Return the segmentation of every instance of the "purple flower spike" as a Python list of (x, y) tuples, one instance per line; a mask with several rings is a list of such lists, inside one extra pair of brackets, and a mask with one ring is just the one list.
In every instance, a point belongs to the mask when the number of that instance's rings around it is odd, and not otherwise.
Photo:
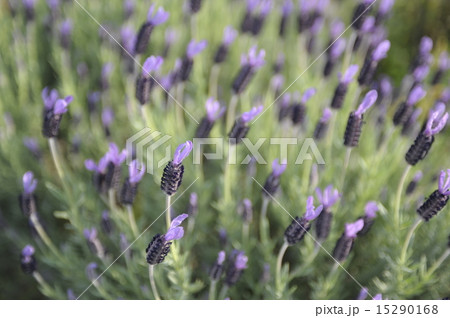
[(173, 164), (175, 165), (179, 165), (189, 154), (192, 150), (193, 149), (193, 145), (191, 141), (186, 141), (185, 143), (181, 144), (176, 148), (173, 159)]
[(316, 89), (314, 88), (310, 88), (306, 90), (303, 94), (302, 99), (302, 103), (305, 103), (316, 94)]
[(41, 94), (45, 109), (50, 110), (54, 107), (54, 105), (57, 100), (59, 96), (59, 95), (56, 89), (52, 89), (51, 92), (48, 87), (45, 87), (42, 92)]
[(366, 298), (368, 294), (368, 289), (365, 287), (363, 287), (360, 292), (357, 298), (357, 300), (362, 300), (366, 299)]
[(23, 180), (22, 178), (24, 191), (26, 194), (30, 194), (34, 192), (37, 185), (37, 180), (35, 179), (34, 178), (33, 172), (29, 171), (23, 175)]
[(445, 51), (441, 53), (439, 59), (438, 66), (440, 70), (445, 71), (450, 68), (450, 60), (446, 51)]
[(178, 216), (173, 220), (172, 221), (169, 229), (165, 235), (165, 240), (168, 241), (177, 240), (182, 238), (184, 234), (184, 229), (179, 225), (189, 216), (186, 214), (182, 214)]
[(426, 93), (422, 86), (418, 85), (409, 93), (406, 103), (409, 105), (414, 105), (424, 97), (425, 97)]
[(265, 59), (264, 61), (265, 55), (265, 50), (262, 49), (257, 52), (257, 46), (255, 45), (249, 50), (248, 55), (244, 55), (241, 59), (241, 64), (248, 64), (252, 67), (257, 68), (255, 69), (262, 67), (265, 63)]
[(72, 95), (67, 97), (63, 99), (58, 99), (55, 103), (53, 110), (54, 114), (62, 114), (67, 112), (67, 108), (73, 99)]
[(330, 36), (332, 41), (333, 41), (339, 36), (342, 34), (345, 28), (345, 26), (343, 22), (339, 20), (338, 20), (331, 22), (330, 31)]
[(375, 26), (375, 17), (371, 16), (368, 16), (364, 21), (362, 25), (360, 30), (364, 33), (368, 33), (373, 31)]
[(431, 68), (427, 65), (422, 65), (417, 67), (416, 67), (413, 73), (413, 76), (416, 81), (421, 82), (423, 81), (428, 74), (430, 69)]
[(323, 111), (322, 117), (320, 118), (320, 122), (323, 123), (328, 123), (328, 122), (330, 119), (332, 115), (332, 113), (331, 109), (327, 108), (326, 107)]
[(369, 218), (370, 219), (372, 219), (376, 217), (376, 213), (379, 209), (376, 202), (374, 201), (369, 201), (365, 206), (364, 211), (365, 209), (365, 216)]
[(344, 38), (339, 38), (333, 43), (330, 49), (330, 56), (332, 60), (336, 60), (341, 56), (344, 51), (346, 46), (346, 42)]
[(225, 251), (220, 251), (218, 254), (217, 263), (218, 265), (222, 265), (224, 263), (226, 255)]
[(378, 95), (377, 91), (376, 90), (372, 90), (367, 93), (362, 102), (357, 109), (354, 114), (357, 116), (361, 116), (363, 114), (376, 102)]
[(149, 56), (151, 57), (147, 58), (143, 65), (142, 69), (142, 75), (147, 77), (150, 76), (150, 73), (153, 72), (157, 71), (161, 66), (164, 60), (161, 56)]
[(287, 166), (286, 160), (282, 160), (284, 161), (280, 164), (278, 159), (275, 159), (272, 163), (272, 174), (276, 177), (280, 177), (282, 173), (286, 170)]
[(382, 298), (382, 294), (376, 294), (373, 298), (373, 300), (384, 300)]
[(440, 107), (436, 107), (439, 109), (437, 110), (432, 112), (432, 113), (427, 122), (425, 130), (423, 131), (425, 135), (429, 136), (434, 135), (440, 132), (445, 126), (447, 122), (449, 116), (448, 112), (444, 114), (443, 113), (443, 112), (445, 108)]
[(34, 247), (30, 245), (26, 245), (22, 250), (22, 256), (26, 257), (30, 257), (34, 255), (35, 251)]
[(207, 46), (208, 42), (205, 40), (204, 40), (197, 42), (194, 40), (192, 40), (188, 45), (187, 49), (186, 54), (189, 59), (193, 59), (193, 57), (203, 51)]
[(241, 120), (245, 123), (247, 123), (249, 122), (259, 114), (263, 111), (264, 106), (263, 105), (259, 105), (261, 106), (254, 107), (249, 111), (248, 112), (244, 112), (241, 116)]
[(109, 146), (109, 150), (107, 154), (107, 156), (108, 160), (114, 164), (115, 166), (119, 166), (121, 163), (125, 161), (127, 154), (126, 148), (121, 151), (123, 152), (119, 152), (119, 150), (116, 144), (112, 143), (110, 143)]
[(73, 26), (72, 21), (69, 19), (65, 19), (61, 24), (60, 28), (60, 32), (61, 36), (65, 37), (69, 37), (72, 32)]
[(210, 122), (214, 122), (221, 117), (224, 113), (226, 109), (225, 107), (221, 107), (219, 102), (213, 98), (212, 97), (207, 100), (205, 105), (207, 114), (206, 114), (208, 119)]
[(345, 226), (345, 236), (348, 238), (355, 238), (357, 237), (357, 233), (364, 227), (364, 220), (362, 219), (360, 219), (353, 223), (346, 223)]
[(372, 54), (372, 59), (375, 61), (379, 61), (387, 56), (387, 52), (389, 51), (391, 45), (389, 40), (384, 40), (376, 47)]
[(166, 22), (169, 17), (169, 13), (165, 11), (163, 11), (165, 10), (161, 7), (160, 6), (155, 14), (153, 14), (154, 10), (154, 5), (152, 5), (148, 11), (147, 20), (149, 22), (154, 26), (159, 25), (165, 22)]
[(395, 0), (382, 0), (380, 3), (378, 12), (382, 15), (386, 15), (391, 9), (394, 4)]
[(238, 270), (243, 270), (247, 268), (248, 257), (242, 252), (241, 252), (236, 256), (235, 263), (235, 268)]
[(431, 52), (431, 51), (433, 47), (433, 43), (432, 39), (426, 36), (425, 36), (421, 38), (421, 39), (419, 47), (419, 51), (421, 55), (425, 55)]
[(355, 64), (351, 65), (349, 67), (339, 81), (344, 84), (349, 84), (352, 80), (356, 73), (358, 72), (359, 66)]
[(226, 46), (228, 46), (232, 44), (236, 37), (237, 37), (238, 33), (233, 27), (229, 26), (227, 26), (224, 30), (223, 40), (223, 44)]
[(318, 217), (322, 211), (323, 209), (323, 205), (319, 205), (316, 209), (313, 204), (314, 199), (313, 196), (309, 196), (307, 200), (306, 209), (306, 211), (304, 217), (307, 221), (311, 221)]
[(293, 2), (291, 0), (287, 0), (283, 3), (282, 10), (282, 15), (286, 17), (287, 16), (292, 12), (293, 8)]
[(339, 199), (341, 195), (339, 193), (337, 189), (333, 189), (333, 185), (328, 185), (322, 192), (320, 188), (316, 188), (316, 194), (318, 199), (322, 204), (324, 209), (326, 209), (330, 207), (336, 203)]
[(139, 182), (141, 180), (145, 173), (145, 168), (146, 168), (144, 164), (140, 164), (137, 160), (133, 160), (129, 166), (129, 181), (131, 184), (135, 184)]
[(438, 188), (440, 193), (444, 195), (450, 195), (450, 168), (449, 170), (448, 168), (446, 173), (444, 170), (441, 171), (438, 184)]
[(260, 0), (247, 0), (247, 11), (250, 12), (254, 11), (257, 5), (259, 4)]
[(87, 228), (83, 230), (83, 233), (86, 239), (86, 240), (91, 241), (95, 240), (97, 236), (97, 230), (93, 227), (90, 229)]

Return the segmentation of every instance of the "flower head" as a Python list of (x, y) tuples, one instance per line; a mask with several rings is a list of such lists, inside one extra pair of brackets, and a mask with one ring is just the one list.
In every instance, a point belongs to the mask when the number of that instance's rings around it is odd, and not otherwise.
[(351, 64), (345, 72), (343, 76), (341, 76), (340, 81), (342, 83), (348, 85), (352, 80), (355, 75), (358, 71), (359, 67), (357, 64), (353, 64), (352, 66)]
[(118, 166), (125, 161), (127, 154), (127, 153), (126, 149), (123, 149), (120, 153), (116, 144), (114, 143), (110, 143), (109, 146), (109, 150), (107, 153), (107, 157), (109, 161), (110, 162), (111, 162), (116, 166)]
[(406, 101), (407, 104), (410, 105), (414, 105), (419, 101), (426, 95), (426, 91), (423, 89), (421, 85), (417, 85), (411, 90)]
[(66, 112), (67, 112), (67, 108), (69, 104), (73, 101), (73, 97), (72, 96), (68, 96), (63, 99), (58, 99), (55, 103), (53, 109), (53, 113), (56, 114), (62, 114)]
[(323, 206), (324, 205), (319, 205), (316, 209), (313, 204), (314, 203), (314, 199), (313, 196), (309, 196), (307, 200), (306, 207), (306, 211), (304, 217), (305, 220), (311, 221), (318, 217), (321, 212), (322, 212)]
[(186, 214), (182, 214), (173, 219), (169, 228), (167, 232), (164, 237), (165, 241), (169, 241), (181, 239), (183, 237), (184, 233), (184, 229), (179, 225), (189, 216)]
[(91, 229), (87, 228), (83, 230), (83, 235), (85, 236), (86, 240), (91, 241), (95, 240), (97, 237), (97, 232), (96, 228), (92, 227)]
[(364, 220), (362, 219), (358, 219), (356, 222), (352, 223), (346, 223), (345, 226), (345, 236), (348, 238), (355, 238), (357, 237), (357, 233), (364, 227)]
[(59, 95), (56, 89), (52, 89), (51, 91), (48, 87), (45, 87), (42, 91), (41, 96), (44, 103), (44, 105), (45, 109), (49, 110), (53, 109), (54, 105), (57, 100), (59, 96)]
[(366, 95), (356, 111), (355, 112), (354, 114), (357, 116), (361, 116), (363, 114), (376, 102), (378, 95), (377, 91), (375, 90), (370, 90)]
[(443, 169), (441, 172), (439, 177), (438, 188), (440, 193), (444, 195), (450, 195), (450, 168), (449, 170), (448, 168), (446, 173)]
[(334, 190), (332, 185), (328, 185), (322, 192), (320, 188), (316, 188), (316, 194), (318, 199), (323, 206), (324, 210), (330, 207), (335, 204), (340, 197), (341, 196), (336, 188)]
[(323, 111), (322, 115), (320, 119), (320, 122), (323, 123), (327, 123), (330, 119), (332, 115), (332, 113), (331, 109), (327, 108), (326, 107)]
[(221, 250), (223, 251), (221, 251), (218, 253), (217, 262), (218, 265), (222, 265), (224, 263), (226, 255), (225, 251)]
[(434, 111), (432, 111), (426, 124), (425, 131), (424, 129), (423, 133), (428, 136), (434, 135), (440, 132), (445, 126), (447, 122), (449, 116), (448, 112), (444, 114), (445, 109), (445, 105), (442, 104), (444, 103), (438, 103), (436, 106)]
[(387, 56), (387, 52), (389, 51), (390, 47), (390, 41), (386, 40), (384, 40), (375, 48), (372, 54), (372, 60), (377, 61), (379, 61)]
[(173, 164), (178, 165), (187, 157), (192, 150), (193, 149), (193, 145), (191, 141), (187, 141), (184, 143), (179, 145), (176, 149), (174, 153), (173, 162)]
[(33, 173), (30, 170), (23, 175), (22, 181), (23, 179), (23, 184), (24, 192), (27, 194), (31, 194), (34, 192), (37, 185), (37, 181), (34, 177)]
[(72, 21), (69, 19), (67, 19), (63, 21), (60, 26), (60, 33), (62, 37), (69, 37), (72, 32), (73, 26)]
[(330, 26), (330, 37), (333, 42), (336, 38), (342, 34), (345, 28), (345, 27), (344, 23), (340, 20), (336, 20), (332, 22)]
[(368, 16), (364, 21), (362, 25), (360, 30), (364, 33), (368, 33), (374, 30), (375, 26), (375, 17), (371, 16)]
[(149, 77), (150, 75), (150, 73), (155, 72), (160, 68), (164, 60), (163, 59), (161, 56), (149, 56), (151, 57), (147, 58), (143, 65), (142, 70), (142, 75), (145, 77)]
[(85, 160), (85, 166), (87, 170), (91, 171), (95, 171), (102, 174), (106, 172), (106, 169), (110, 161), (109, 159), (108, 152), (105, 156), (100, 159), (98, 164), (96, 164), (94, 160), (90, 159)]
[(379, 14), (384, 15), (388, 13), (391, 9), (394, 4), (395, 0), (382, 0), (380, 3), (378, 10)]
[(341, 56), (344, 51), (346, 46), (346, 42), (345, 39), (341, 38), (339, 38), (333, 43), (330, 49), (330, 56), (332, 60), (336, 60)]
[(245, 252), (240, 251), (236, 256), (234, 265), (237, 270), (243, 270), (247, 268), (248, 257), (243, 253)]
[(257, 115), (261, 113), (264, 107), (263, 105), (259, 105), (261, 106), (254, 107), (249, 111), (248, 112), (244, 112), (241, 116), (241, 120), (246, 123), (247, 123), (254, 119)]
[(247, 55), (242, 55), (241, 60), (241, 65), (249, 65), (252, 67), (257, 69), (261, 67), (265, 64), (265, 50), (261, 49), (258, 53), (256, 44), (255, 46), (251, 47)]
[(419, 52), (421, 55), (425, 55), (431, 52), (431, 51), (433, 47), (433, 40), (427, 36), (423, 36), (425, 37), (422, 37), (419, 46)]
[(208, 42), (205, 40), (204, 40), (197, 42), (195, 40), (191, 40), (188, 45), (187, 49), (186, 54), (189, 59), (193, 59), (193, 57), (203, 51), (207, 46)]
[(151, 5), (148, 12), (147, 17), (147, 21), (154, 25), (154, 26), (159, 25), (165, 22), (166, 22), (169, 17), (170, 14), (167, 12), (161, 7), (159, 7), (155, 14), (154, 12), (155, 10), (155, 5)]
[(369, 201), (365, 206), (364, 211), (365, 209), (365, 216), (369, 218), (370, 219), (372, 219), (376, 217), (376, 213), (379, 209), (377, 203), (374, 201)]
[(131, 184), (135, 184), (139, 182), (142, 178), (144, 176), (146, 167), (145, 166), (144, 164), (138, 162), (138, 160), (134, 160), (130, 163), (129, 168), (129, 181)]
[(284, 161), (280, 164), (278, 159), (275, 159), (272, 163), (272, 174), (277, 177), (280, 177), (283, 172), (284, 172), (287, 167), (287, 165), (286, 160), (282, 160)]
[(211, 97), (207, 100), (205, 105), (206, 111), (206, 115), (208, 119), (210, 122), (214, 122), (221, 117), (224, 113), (226, 109), (225, 107), (221, 107), (219, 101), (218, 101)]
[(316, 94), (316, 89), (314, 88), (309, 88), (303, 93), (302, 100), (301, 98), (302, 103), (305, 103), (310, 99)]
[(363, 287), (360, 292), (357, 298), (357, 300), (362, 300), (366, 299), (366, 298), (368, 294), (368, 288), (364, 287)]
[(24, 258), (28, 259), (32, 257), (34, 255), (35, 251), (34, 247), (30, 245), (26, 245), (22, 250), (21, 254)]
[(228, 46), (232, 44), (236, 37), (237, 37), (238, 33), (232, 26), (229, 26), (225, 27), (223, 35), (223, 41), (222, 43), (226, 46)]
[(423, 81), (428, 74), (430, 69), (431, 68), (427, 65), (419, 65), (418, 68), (417, 66), (413, 72), (413, 76), (416, 81), (419, 82)]

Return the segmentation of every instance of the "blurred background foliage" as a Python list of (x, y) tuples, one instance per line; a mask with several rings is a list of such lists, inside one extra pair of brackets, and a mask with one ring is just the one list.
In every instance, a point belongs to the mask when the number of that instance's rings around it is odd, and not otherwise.
[[(2, 287), (0, 291), (0, 299), (41, 299), (45, 297), (37, 290), (37, 285), (30, 277), (23, 274), (19, 266), (20, 248), (31, 240), (28, 224), (18, 208), (18, 196), (21, 191), (21, 174), (30, 167), (36, 167), (36, 161), (22, 145), (22, 135), (12, 138), (11, 145), (2, 148), (3, 154), (0, 153), (0, 257), (0, 274), (2, 278)], [(381, 62), (379, 71), (392, 77), (398, 85), (416, 53), (420, 38), (426, 34), (434, 40), (436, 52), (447, 49), (450, 36), (450, 0), (396, 0), (392, 15), (387, 24), (389, 36), (392, 46), (387, 58)], [(47, 9), (43, 1), (38, 1), (37, 20), (40, 24), (35, 32), (36, 38), (29, 43), (32, 47), (21, 47), (29, 52), (35, 52), (37, 59), (36, 77), (40, 83), (32, 83), (33, 78), (26, 79), (28, 85), (56, 86), (58, 81), (56, 75), (58, 67), (54, 60), (49, 59), (54, 42), (43, 24)], [(99, 41), (98, 33), (91, 32), (95, 27), (83, 28), (83, 24), (91, 23), (79, 7), (74, 5), (70, 10), (79, 12), (69, 12), (72, 18), (76, 17), (74, 28), (81, 27), (83, 32), (74, 32), (74, 43), (83, 45), (83, 57), (87, 62), (92, 75), (87, 83), (78, 82), (75, 76), (72, 85), (81, 86), (98, 85), (102, 65), (97, 63), (97, 55), (105, 53), (97, 51)], [(24, 61), (17, 61), (19, 65), (7, 65), (4, 61), (11, 61), (11, 50), (10, 35), (24, 37), (16, 32), (25, 30), (25, 22), (20, 0), (11, 0), (19, 9), (13, 21), (5, 18), (11, 15), (8, 0), (0, 0), (0, 27), (2, 31), (0, 37), (0, 55), (3, 61), (1, 65), (4, 69), (0, 69), (0, 81), (6, 81), (5, 77), (17, 67), (27, 67)], [(25, 104), (9, 105), (10, 113), (3, 112), (0, 126), (6, 130), (10, 129), (8, 116), (11, 115), (17, 131), (29, 131), (29, 124), (39, 128), (41, 120), (39, 107), (35, 107), (31, 114), (24, 120), (17, 109), (30, 107), (29, 102), (40, 104), (40, 96), (34, 96), (31, 100), (27, 99)], [(121, 12), (122, 0), (100, 1), (106, 7), (100, 21), (106, 25), (122, 22)], [(36, 193), (41, 211), (54, 211), (60, 208), (59, 201), (44, 188), (44, 180), (39, 178), (40, 185)], [(65, 240), (66, 230), (63, 223), (47, 214), (43, 225), (50, 229), (56, 242)], [(181, 16), (181, 1), (165, 1), (163, 5), (174, 17), (178, 6), (178, 20), (171, 19), (171, 23), (187, 23)], [(428, 243), (437, 248), (432, 252), (435, 257), (445, 244), (442, 238), (447, 234), (430, 233), (429, 239), (440, 238), (440, 242)], [(42, 170), (48, 171), (47, 175), (56, 174), (50, 157), (46, 156), (37, 163), (43, 166)], [(353, 10), (356, 1), (339, 1), (340, 10), (348, 17)], [(66, 139), (68, 122), (74, 119), (67, 116), (63, 119), (61, 139)], [(354, 265), (357, 269), (369, 263), (373, 266), (384, 266), (374, 259)], [(162, 46), (163, 38), (154, 36), (155, 46)], [(222, 28), (210, 30), (219, 38), (222, 32)], [(43, 276), (52, 269), (46, 266), (41, 266)], [(358, 291), (355, 289), (345, 295), (350, 298)], [(238, 1), (229, 1), (227, 5), (236, 7)], [(113, 76), (113, 84), (121, 75), (116, 72)], [(47, 146), (42, 138), (38, 138), (43, 149)], [(76, 158), (81, 169), (84, 158)], [(90, 145), (88, 153), (97, 148), (97, 145)], [(5, 99), (10, 92), (0, 92)], [(357, 247), (354, 254), (359, 254), (361, 247)], [(89, 174), (83, 172), (84, 176), (89, 180)], [(257, 280), (257, 273), (253, 273), (253, 279)], [(7, 158), (17, 158), (13, 163)], [(299, 279), (298, 283), (303, 284), (304, 280)], [(440, 145), (448, 147), (448, 142)], [(147, 188), (144, 183), (140, 189)], [(424, 192), (431, 192), (427, 187)], [(70, 73), (62, 75), (70, 77)], [(251, 267), (254, 260), (250, 260)]]

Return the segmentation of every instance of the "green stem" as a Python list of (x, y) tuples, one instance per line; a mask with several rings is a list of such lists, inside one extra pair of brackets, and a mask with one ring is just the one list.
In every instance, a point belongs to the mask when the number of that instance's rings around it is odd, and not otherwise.
[(178, 125), (179, 131), (185, 131), (184, 116), (184, 111), (181, 105), (183, 105), (184, 85), (184, 83), (179, 83), (177, 87), (177, 100), (175, 103), (176, 113), (176, 117)]
[(30, 216), (30, 220), (32, 224), (39, 236), (47, 247), (58, 257), (62, 257), (58, 250), (43, 228), (39, 221), (35, 212), (32, 212)]
[(346, 72), (345, 71), (349, 66), (350, 64), (353, 51), (354, 44), (357, 36), (356, 32), (352, 32), (352, 33), (346, 47), (345, 53), (342, 66), (342, 72)]
[(229, 288), (229, 286), (225, 285), (224, 285), (221, 290), (220, 294), (219, 295), (219, 299), (223, 300), (224, 299), (225, 299), (227, 293)]
[(406, 179), (408, 174), (411, 169), (412, 166), (408, 165), (405, 169), (397, 189), (395, 205), (394, 214), (394, 224), (395, 224), (397, 231), (400, 227), (400, 211), (401, 197)]
[[(236, 145), (234, 144), (228, 144), (225, 149), (227, 149), (225, 156), (226, 159), (224, 169), (224, 202), (229, 202), (231, 199), (231, 178), (232, 180), (230, 165), (231, 165), (230, 161), (231, 158), (235, 158), (236, 154)], [(233, 159), (232, 163), (235, 163), (235, 160)]]
[(215, 299), (216, 289), (217, 281), (213, 280), (211, 280), (211, 282), (209, 292), (209, 300), (213, 300)]
[(149, 265), (149, 278), (151, 287), (155, 300), (161, 300), (161, 299), (157, 290), (157, 289), (154, 277), (154, 267), (153, 265)]
[(281, 279), (281, 274), (282, 260), (284, 255), (286, 251), (289, 246), (286, 242), (284, 242), (278, 254), (276, 266), (276, 290), (279, 290), (281, 286), (280, 287)]
[(168, 229), (170, 228), (171, 220), (171, 196), (167, 195), (166, 198), (166, 224)]
[(427, 270), (426, 276), (430, 276), (437, 270), (450, 254), (450, 248), (447, 248), (446, 250), (436, 262), (432, 265), (428, 271)]
[(267, 232), (267, 214), (268, 206), (270, 202), (269, 198), (265, 196), (263, 196), (263, 200), (261, 208), (260, 217), (260, 239), (263, 244), (267, 242), (269, 234)]
[(127, 208), (129, 222), (133, 233), (136, 239), (138, 237), (139, 233), (135, 219), (132, 207), (131, 205), (126, 205), (126, 209)]
[(218, 64), (214, 64), (212, 67), (210, 75), (209, 86), (209, 93), (213, 98), (217, 99), (218, 93), (218, 80), (220, 72), (220, 65)]
[(346, 174), (349, 164), (350, 161), (352, 148), (350, 147), (348, 147), (346, 151), (346, 155), (343, 168), (342, 171), (340, 183), (340, 190), (343, 191), (344, 191), (345, 180)]
[(34, 271), (32, 275), (38, 283), (38, 284), (42, 286), (42, 288), (49, 290), (49, 291), (52, 290), (52, 289), (43, 278), (38, 271)]
[(59, 155), (58, 148), (57, 150), (56, 138), (53, 137), (48, 139), (51, 152), (52, 156), (58, 175), (64, 185), (64, 172), (62, 168), (62, 161)]
[(411, 227), (407, 235), (402, 249), (400, 261), (401, 264), (405, 264), (407, 251), (408, 248), (413, 235), (415, 231), (422, 222), (422, 220), (421, 218), (417, 218), (415, 222)]
[(226, 121), (225, 131), (226, 133), (230, 131), (233, 125), (233, 121), (235, 120), (235, 114), (238, 101), (238, 95), (234, 94), (231, 99), (229, 104), (227, 112)]

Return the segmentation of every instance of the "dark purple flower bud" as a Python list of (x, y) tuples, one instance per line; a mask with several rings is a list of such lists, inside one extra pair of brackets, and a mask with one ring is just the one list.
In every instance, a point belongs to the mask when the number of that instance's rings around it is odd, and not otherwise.
[(366, 205), (364, 211), (365, 209), (365, 213), (364, 216), (363, 216), (358, 219), (362, 219), (364, 223), (364, 224), (363, 228), (356, 234), (359, 236), (365, 235), (371, 228), (374, 222), (375, 216), (376, 218), (376, 213), (379, 209), (376, 202), (372, 201), (369, 201)]
[(313, 24), (315, 19), (318, 15), (314, 14), (315, 4), (313, 1), (305, 0), (300, 0), (299, 3), (299, 13), (297, 19), (298, 32), (301, 33), (310, 29)]
[(60, 41), (62, 48), (67, 49), (69, 49), (70, 45), (72, 31), (73, 27), (72, 22), (70, 19), (66, 19), (61, 23), (60, 30)]
[(237, 31), (232, 28), (231, 26), (227, 26), (224, 30), (224, 34), (222, 43), (218, 48), (215, 54), (214, 61), (214, 63), (219, 64), (223, 62), (226, 58), (228, 54), (228, 49), (237, 36)]
[(328, 108), (324, 108), (322, 116), (319, 120), (316, 126), (314, 131), (314, 135), (313, 135), (315, 139), (320, 140), (325, 136), (328, 130), (328, 124), (330, 119), (332, 115), (332, 111)]
[(149, 40), (154, 27), (165, 22), (169, 18), (169, 13), (165, 11), (162, 7), (159, 7), (155, 14), (155, 5), (152, 5), (149, 10), (147, 16), (147, 20), (141, 27), (138, 33), (136, 41), (134, 50), (133, 50), (135, 54), (141, 54), (145, 52), (148, 46)]
[(360, 30), (360, 29), (364, 22), (366, 17), (368, 14), (374, 0), (363, 0), (359, 2), (359, 3), (355, 8), (351, 22), (352, 27), (356, 30)]
[(421, 206), (417, 209), (417, 213), (426, 221), (428, 221), (435, 215), (444, 208), (448, 201), (450, 197), (450, 169), (447, 169), (447, 171), (441, 171), (439, 178), (438, 185), (438, 189), (433, 192)]
[(25, 11), (26, 21), (29, 22), (33, 20), (35, 15), (35, 6), (36, 0), (22, 0), (22, 3), (24, 7)]
[(288, 227), (285, 231), (284, 236), (285, 242), (289, 244), (289, 245), (293, 245), (301, 241), (306, 233), (311, 228), (310, 222), (319, 216), (323, 209), (323, 205), (321, 205), (316, 208), (314, 206), (314, 198), (310, 195), (307, 200), (306, 207), (306, 212), (302, 218), (296, 217)]
[(157, 234), (153, 238), (146, 249), (147, 256), (146, 257), (147, 263), (151, 265), (156, 265), (164, 261), (165, 258), (170, 251), (170, 245), (173, 243), (170, 241), (181, 239), (184, 234), (184, 229), (179, 225), (189, 216), (186, 214), (181, 214), (172, 220), (171, 224), (166, 234), (164, 235)]
[(323, 74), (326, 78), (327, 77), (332, 73), (337, 61), (344, 51), (345, 49), (346, 43), (345, 39), (341, 38), (339, 38), (331, 45), (327, 51), (327, 58), (328, 56), (324, 69)]
[(220, 118), (224, 113), (226, 109), (225, 107), (221, 107), (219, 102), (213, 98), (209, 98), (206, 102), (205, 106), (206, 108), (206, 116), (202, 120), (200, 124), (197, 129), (195, 136), (197, 138), (207, 138), (211, 131), (216, 120)]
[(235, 122), (228, 136), (229, 136), (230, 140), (230, 143), (237, 144), (241, 142), (243, 137), (244, 138), (245, 138), (248, 132), (250, 127), (248, 125), (249, 122), (254, 119), (257, 115), (261, 113), (264, 107), (261, 105), (257, 107), (253, 107), (250, 111), (243, 113), (239, 119)]
[(230, 256), (232, 257), (231, 262), (227, 271), (225, 280), (225, 284), (229, 286), (236, 284), (243, 272), (247, 267), (248, 258), (247, 257), (242, 251), (234, 251), (234, 255)]
[(252, 21), (250, 30), (253, 36), (257, 36), (261, 31), (265, 21), (266, 17), (270, 11), (272, 7), (272, 1), (270, 0), (261, 0), (259, 6), (259, 12), (254, 15)]
[(189, 0), (189, 6), (191, 14), (194, 14), (198, 12), (201, 8), (202, 0)]
[(243, 92), (249, 83), (257, 69), (263, 66), (265, 62), (264, 59), (265, 55), (265, 51), (261, 50), (256, 54), (257, 47), (253, 46), (249, 51), (248, 55), (241, 55), (241, 68), (235, 78), (232, 84), (232, 89), (235, 94), (239, 94)]
[(189, 154), (192, 151), (193, 145), (191, 141), (187, 141), (186, 143), (181, 144), (177, 147), (175, 151), (173, 160), (168, 163), (165, 168), (161, 180), (161, 190), (169, 196), (173, 195), (177, 190), (181, 184), (184, 171), (184, 167), (182, 162)]
[(418, 182), (422, 179), (423, 175), (422, 171), (418, 171), (414, 176), (412, 180), (408, 185), (405, 192), (406, 192), (407, 195), (409, 195), (413, 193), (416, 187)]
[(276, 193), (280, 185), (280, 179), (281, 175), (285, 170), (287, 168), (287, 164), (285, 160), (280, 164), (278, 159), (275, 159), (272, 164), (272, 172), (268, 177), (264, 185), (262, 193), (264, 196), (268, 198), (272, 198)]
[(152, 75), (159, 70), (163, 62), (163, 58), (159, 56), (149, 56), (144, 63), (142, 69), (142, 73), (138, 77), (136, 81), (136, 90), (135, 94), (137, 98), (141, 105), (145, 105), (149, 101), (152, 88), (155, 86), (155, 80)]
[(35, 251), (33, 246), (29, 245), (26, 245), (23, 249), (21, 253), (21, 267), (24, 273), (27, 274), (32, 274), (36, 269), (36, 261), (34, 255)]
[(37, 181), (34, 177), (33, 173), (30, 171), (29, 171), (25, 173), (23, 177), (23, 183), (24, 193), (30, 195), (28, 194), (32, 194), (34, 192), (37, 185)]
[(369, 52), (366, 57), (362, 68), (358, 78), (359, 85), (369, 85), (372, 81), (374, 75), (378, 65), (379, 61), (387, 56), (386, 54), (390, 47), (390, 43), (387, 39), (378, 44), (377, 46), (371, 53)]
[(217, 281), (221, 278), (223, 271), (223, 265), (226, 256), (225, 251), (221, 251), (218, 253), (218, 257), (215, 263), (210, 272), (210, 277), (212, 281)]
[(134, 0), (125, 0), (123, 4), (123, 9), (125, 20), (129, 19), (133, 14), (135, 9), (135, 4)]
[(350, 65), (350, 66), (346, 71), (342, 77), (341, 74), (338, 74), (339, 79), (339, 83), (335, 90), (331, 104), (331, 108), (336, 109), (341, 109), (346, 95), (349, 83), (351, 82), (354, 76), (358, 70), (359, 66), (355, 64), (356, 65)]
[(334, 259), (339, 262), (343, 262), (348, 256), (351, 251), (353, 244), (358, 232), (364, 227), (364, 222), (361, 218), (354, 223), (347, 223), (345, 226), (345, 231), (337, 242), (332, 254)]
[(97, 271), (98, 266), (97, 263), (93, 262), (90, 262), (86, 267), (86, 275), (89, 281), (93, 282), (97, 280), (99, 278), (96, 269)]
[(138, 184), (142, 178), (145, 173), (145, 164), (139, 164), (138, 160), (133, 160), (129, 166), (129, 177), (125, 179), (121, 192), (121, 203), (127, 205), (132, 205), (134, 201), (135, 197), (137, 193)]
[(103, 231), (107, 234), (111, 234), (113, 229), (113, 224), (111, 219), (107, 210), (106, 210), (102, 212), (100, 224)]
[(68, 105), (72, 102), (73, 98), (72, 96), (68, 96), (63, 99), (59, 99), (55, 101), (54, 105), (50, 108), (45, 107), (43, 116), (44, 118), (43, 123), (43, 127), (42, 131), (44, 136), (48, 138), (55, 137), (59, 134), (59, 128), (62, 116), (67, 110)]
[(368, 289), (365, 287), (363, 287), (358, 295), (357, 300), (365, 300), (367, 297), (368, 293)]

